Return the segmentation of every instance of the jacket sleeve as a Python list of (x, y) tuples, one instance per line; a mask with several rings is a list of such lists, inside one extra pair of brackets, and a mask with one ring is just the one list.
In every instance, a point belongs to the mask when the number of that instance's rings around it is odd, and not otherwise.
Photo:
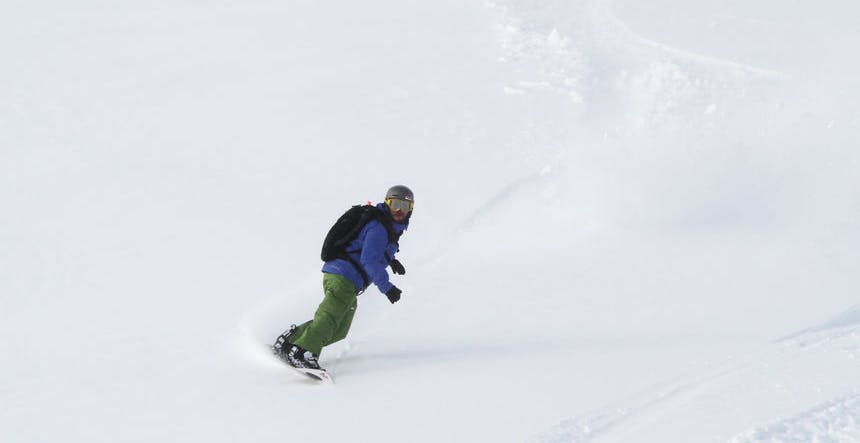
[(364, 241), (360, 261), (371, 281), (376, 285), (380, 292), (385, 293), (394, 286), (389, 280), (389, 276), (386, 270), (388, 264), (388, 260), (386, 256), (386, 251), (388, 244), (388, 235), (384, 227), (379, 222), (373, 222), (368, 224), (368, 229)]

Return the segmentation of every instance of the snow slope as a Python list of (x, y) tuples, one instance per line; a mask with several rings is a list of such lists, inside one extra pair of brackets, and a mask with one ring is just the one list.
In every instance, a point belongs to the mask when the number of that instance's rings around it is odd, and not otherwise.
[[(2, 441), (277, 441), (314, 438), (323, 441), (733, 441), (857, 441), (860, 437), (857, 289), (860, 141), (856, 6), (848, 0), (809, 4), (763, 1), (498, 0), (494, 2), (374, 0), (367, 2), (179, 2), (14, 2), (0, 16), (0, 44), (7, 68), (0, 71), (0, 203), (0, 405)], [(400, 254), (408, 275), (394, 278), (404, 298), (393, 306), (373, 288), (362, 295), (350, 338), (325, 350), (321, 359), (338, 383), (330, 389), (297, 377), (268, 356), (265, 347), (284, 327), (309, 319), (320, 299), (318, 249), (328, 225), (350, 204), (380, 199), (388, 185), (411, 185), (419, 202)]]

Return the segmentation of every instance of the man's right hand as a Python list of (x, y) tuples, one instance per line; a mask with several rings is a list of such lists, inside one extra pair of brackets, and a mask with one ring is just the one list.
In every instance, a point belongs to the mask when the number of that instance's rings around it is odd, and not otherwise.
[(389, 264), (394, 274), (401, 275), (405, 275), (406, 270), (405, 269), (401, 262), (400, 263), (397, 259), (393, 259)]

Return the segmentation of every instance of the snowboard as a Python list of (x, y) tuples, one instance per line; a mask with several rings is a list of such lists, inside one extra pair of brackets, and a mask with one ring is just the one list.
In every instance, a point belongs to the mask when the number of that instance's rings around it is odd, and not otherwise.
[(298, 368), (287, 364), (288, 367), (312, 379), (324, 384), (334, 384), (334, 380), (326, 371), (322, 369)]
[[(289, 362), (275, 356), (276, 359), (284, 364), (289, 368), (301, 374), (321, 383), (328, 384), (334, 384), (334, 381), (330, 374), (329, 374), (323, 369), (299, 368), (291, 365)], [(270, 351), (272, 348), (270, 345)]]

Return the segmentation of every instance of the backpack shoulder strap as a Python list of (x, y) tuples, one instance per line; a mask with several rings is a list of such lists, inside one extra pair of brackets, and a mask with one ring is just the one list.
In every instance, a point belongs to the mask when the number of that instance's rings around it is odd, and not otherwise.
[(370, 212), (374, 213), (374, 218), (382, 224), (386, 231), (388, 235), (388, 239), (390, 243), (398, 243), (400, 237), (403, 233), (396, 232), (393, 226), (393, 222), (390, 216), (382, 211), (375, 207), (371, 207), (373, 208)]

